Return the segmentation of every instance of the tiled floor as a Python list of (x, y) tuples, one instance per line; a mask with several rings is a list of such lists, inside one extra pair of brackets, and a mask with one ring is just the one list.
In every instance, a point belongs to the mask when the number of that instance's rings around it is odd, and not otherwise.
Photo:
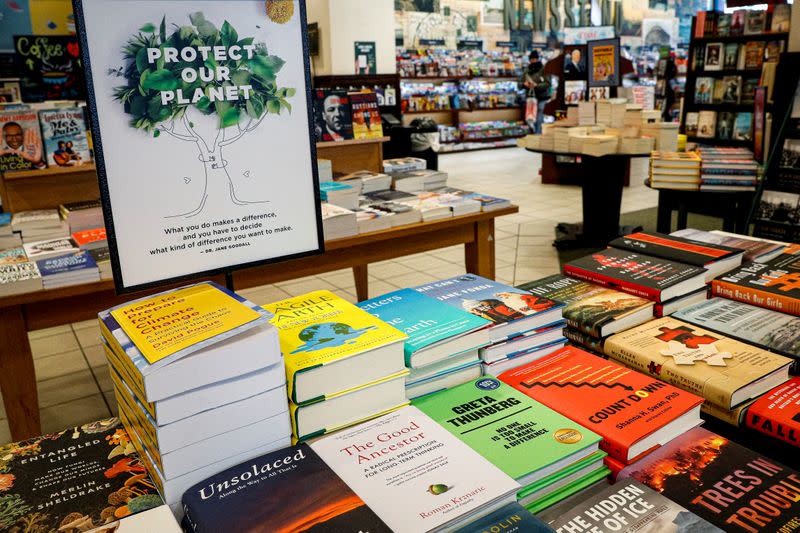
[[(581, 188), (574, 186), (542, 185), (538, 176), (540, 158), (519, 148), (508, 149), (446, 155), (440, 158), (440, 167), (449, 173), (449, 185), (512, 199), (520, 208), (519, 214), (498, 219), (496, 223), (496, 255), (498, 280), (509, 283), (519, 283), (556, 273), (558, 269), (557, 254), (551, 245), (556, 222), (578, 222), (581, 217)], [(99, 330), (93, 320), (34, 332), (30, 334), (37, 375), (43, 430), (49, 432), (109, 416), (115, 412), (115, 401), (101, 346)], [(370, 265), (370, 297), (394, 290), (464, 273), (463, 247), (453, 247), (437, 251)], [(357, 298), (350, 270), (342, 270), (320, 277), (310, 277), (248, 290), (242, 292), (257, 303), (261, 304), (319, 289), (329, 289), (352, 301)], [(623, 212), (655, 207), (658, 195), (641, 184), (645, 161), (637, 161), (638, 175), (633, 186), (624, 191)], [(0, 444), (10, 441), (4, 410), (0, 403)], [(597, 168), (598, 176), (604, 171)]]

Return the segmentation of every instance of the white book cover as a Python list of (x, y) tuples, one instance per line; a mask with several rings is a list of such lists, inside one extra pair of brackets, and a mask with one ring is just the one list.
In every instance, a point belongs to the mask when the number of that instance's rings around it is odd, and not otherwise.
[(180, 533), (181, 529), (169, 507), (166, 505), (162, 505), (149, 510), (135, 514), (118, 521), (89, 530), (89, 533), (149, 533), (153, 532), (164, 533)]
[(401, 533), (419, 533), (439, 530), (479, 511), (483, 511), (507, 500), (509, 496), (515, 501), (515, 493), (521, 486), (415, 407), (410, 406), (373, 420), (317, 440), (309, 445), (392, 530)]

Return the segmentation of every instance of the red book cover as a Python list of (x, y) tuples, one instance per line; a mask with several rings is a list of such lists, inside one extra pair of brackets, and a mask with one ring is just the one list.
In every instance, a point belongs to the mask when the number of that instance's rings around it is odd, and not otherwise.
[(611, 471), (610, 477), (612, 480), (616, 480), (616, 478), (620, 471), (624, 469), (627, 465), (617, 460), (610, 456), (606, 456), (604, 459), (604, 463), (607, 468)]
[(99, 241), (103, 241), (107, 240), (107, 237), (105, 228), (98, 228), (77, 232), (72, 234), (72, 238), (76, 245), (81, 248), (89, 244)]
[(800, 377), (795, 377), (790, 380), (768, 392), (751, 405), (746, 414), (746, 425), (751, 428), (787, 442), (800, 448)]
[(645, 454), (674, 436), (652, 439), (647, 438), (671, 423), (687, 423), (685, 430), (700, 423), (699, 407), (704, 399), (663, 382), (588, 353), (575, 347), (569, 346), (521, 367), (507, 371), (498, 378), (543, 404), (602, 436), (601, 448), (617, 460), (626, 464)]

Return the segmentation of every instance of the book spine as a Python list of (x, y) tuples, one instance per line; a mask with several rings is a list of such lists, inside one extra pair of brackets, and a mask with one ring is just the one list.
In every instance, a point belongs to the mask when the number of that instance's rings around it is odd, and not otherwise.
[(605, 436), (599, 445), (600, 449), (618, 461), (627, 465), (629, 461), (628, 456), (629, 448), (612, 438)]
[(566, 319), (567, 324), (572, 327), (590, 336), (595, 337), (601, 337), (599, 330), (602, 324), (591, 323), (593, 324), (587, 324), (583, 322), (577, 321), (573, 319)]
[(656, 301), (660, 301), (660, 290), (647, 287), (641, 285), (620, 280), (603, 275), (595, 272), (589, 271), (569, 265), (564, 265), (564, 274), (568, 276), (598, 284), (610, 288), (618, 289), (624, 292), (652, 300)]
[(796, 316), (800, 316), (800, 300), (750, 287), (745, 287), (721, 280), (712, 280), (711, 287), (712, 295), (734, 300)]
[(800, 446), (800, 433), (790, 426), (784, 425), (780, 420), (770, 416), (766, 416), (759, 412), (753, 412), (747, 409), (746, 414), (745, 425), (752, 429), (788, 443), (794, 446)]

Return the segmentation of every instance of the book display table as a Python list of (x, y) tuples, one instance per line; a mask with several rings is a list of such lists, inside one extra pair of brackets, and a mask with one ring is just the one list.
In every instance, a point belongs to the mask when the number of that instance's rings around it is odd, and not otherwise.
[[(657, 223), (657, 231), (661, 233), (670, 233), (674, 231), (687, 228), (687, 218), (689, 212), (722, 218), (724, 231), (743, 234), (748, 234), (748, 216), (753, 201), (754, 191), (707, 191), (689, 190), (657, 189), (659, 193)], [(672, 211), (678, 211), (677, 227), (672, 230)]]
[(553, 245), (559, 249), (594, 247), (605, 247), (607, 243), (623, 234), (619, 225), (623, 187), (629, 172), (631, 158), (642, 157), (642, 154), (613, 154), (597, 157), (583, 154), (558, 152), (527, 148), (528, 151), (546, 156), (554, 156), (581, 157), (581, 163), (574, 165), (573, 176), (582, 186), (582, 208), (583, 220), (582, 224), (559, 223), (557, 227), (557, 233), (566, 235), (557, 237)]
[[(518, 207), (511, 206), (504, 209), (415, 224), (328, 241), (324, 254), (233, 272), (233, 282), (237, 290), (348, 268), (353, 268), (358, 300), (368, 299), (368, 264), (455, 245), (464, 245), (466, 271), (491, 279), (495, 278), (495, 254), (494, 221), (496, 217), (518, 213)], [(12, 439), (16, 441), (40, 435), (41, 431), (35, 371), (27, 332), (40, 329), (96, 318), (98, 312), (131, 299), (131, 295), (116, 296), (112, 279), (75, 286), (0, 297), (0, 385)], [(221, 284), (225, 283), (223, 275), (211, 279)], [(160, 287), (152, 292), (164, 291), (167, 287)]]
[(383, 143), (389, 141), (389, 136), (380, 138), (323, 142), (317, 142), (317, 158), (322, 159), (328, 159), (332, 161), (333, 172), (350, 173), (362, 170), (368, 170), (376, 172), (382, 172), (383, 166)]

